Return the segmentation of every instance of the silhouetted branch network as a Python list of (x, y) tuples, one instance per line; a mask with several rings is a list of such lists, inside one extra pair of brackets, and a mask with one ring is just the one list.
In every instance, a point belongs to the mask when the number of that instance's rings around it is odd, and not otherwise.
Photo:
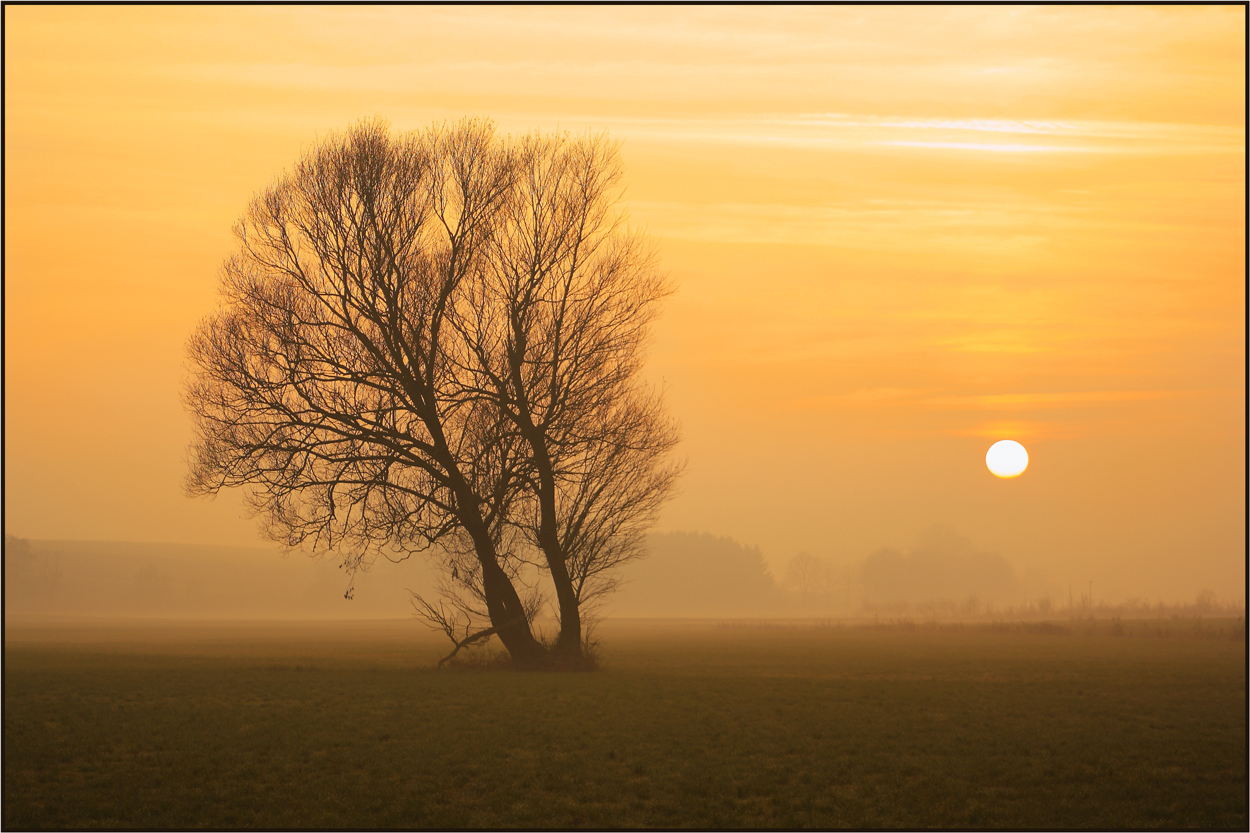
[[(621, 173), (617, 149), (601, 137), (498, 137), (489, 121), (469, 120), (396, 137), (383, 123), (364, 123), (320, 145), (253, 202), (234, 230), (240, 246), (223, 268), (221, 309), (202, 323), (188, 345), (193, 374), (185, 396), (197, 428), (186, 489), (196, 495), (242, 486), (269, 536), (287, 546), (343, 551), (346, 570), (364, 568), (377, 553), (429, 553), (444, 570), (438, 608), (416, 597), (417, 611), (460, 646), (459, 628), (487, 622), (517, 662), (578, 661), (582, 651), (581, 608), (613, 588), (612, 568), (640, 553), (641, 537), (674, 487), (680, 467), (669, 459), (679, 434), (656, 392), (638, 378), (650, 325), (668, 288), (644, 239), (627, 231), (616, 203)], [(553, 583), (561, 630), (551, 651), (534, 636), (532, 621), (544, 595), (523, 577), (536, 570)]]

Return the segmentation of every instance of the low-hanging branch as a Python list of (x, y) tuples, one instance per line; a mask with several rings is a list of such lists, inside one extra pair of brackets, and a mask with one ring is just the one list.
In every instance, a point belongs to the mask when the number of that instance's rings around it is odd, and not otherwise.
[(440, 668), (454, 657), (461, 649), (469, 646), (479, 641), (487, 639), (497, 633), (497, 628), (493, 625), (489, 627), (472, 634), (455, 643), (454, 649), (446, 656), (439, 660), (436, 667)]

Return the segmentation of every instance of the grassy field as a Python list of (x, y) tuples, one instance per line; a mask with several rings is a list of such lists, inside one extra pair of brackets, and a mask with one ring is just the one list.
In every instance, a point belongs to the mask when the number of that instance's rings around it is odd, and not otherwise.
[(4, 662), (3, 825), (6, 830), (74, 827), (318, 827), (930, 827), (1247, 829), (1246, 664), (1243, 624), (1217, 621), (988, 626), (792, 626), (701, 623), (608, 622), (601, 628), (603, 671), (578, 675), (430, 668), (443, 646), (411, 622), (246, 625), (142, 624), (85, 627), (8, 621)]

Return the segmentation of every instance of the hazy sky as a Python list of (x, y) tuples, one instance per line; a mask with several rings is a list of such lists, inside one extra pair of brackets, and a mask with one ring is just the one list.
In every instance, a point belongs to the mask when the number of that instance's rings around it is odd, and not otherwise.
[[(654, 234), (678, 290), (665, 307), (648, 368), (683, 424), (688, 471), (659, 528), (707, 531), (760, 546), (777, 571), (798, 551), (855, 560), (939, 522), (1057, 585), (1094, 581), (1095, 598), (1242, 596), (1245, 579), (1244, 7), (586, 7), (5, 7), (5, 530), (27, 537), (250, 544), (258, 540), (236, 494), (191, 501), (180, 492), (190, 427), (180, 403), (186, 337), (214, 305), (219, 265), (232, 248), (231, 225), (252, 198), (318, 138), (375, 115), (404, 130), (470, 114), (492, 116), (504, 131), (605, 129), (623, 144), (631, 218)], [(1023, 477), (999, 481), (984, 466), (985, 449), (999, 437), (1023, 441), (1032, 459)]]

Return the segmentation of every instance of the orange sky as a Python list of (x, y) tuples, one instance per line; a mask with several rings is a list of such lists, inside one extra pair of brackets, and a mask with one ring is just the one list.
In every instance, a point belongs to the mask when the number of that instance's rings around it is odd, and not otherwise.
[[(258, 540), (235, 495), (192, 501), (179, 491), (190, 427), (179, 401), (185, 338), (214, 304), (218, 266), (231, 249), (230, 227), (249, 200), (317, 138), (375, 114), (404, 130), (472, 113), (494, 117), (504, 131), (605, 129), (623, 142), (632, 220), (650, 230), (678, 287), (657, 330), (650, 368), (684, 426), (688, 474), (659, 528), (711, 531), (761, 546), (778, 571), (800, 549), (849, 561), (941, 522), (1057, 586), (1094, 580), (1096, 598), (1244, 595), (1245, 7), (368, 7), (11, 7), (5, 7), (5, 531), (29, 537), (232, 543)], [(1024, 477), (1001, 482), (984, 470), (984, 449), (1003, 436), (1026, 443), (1033, 461)]]

